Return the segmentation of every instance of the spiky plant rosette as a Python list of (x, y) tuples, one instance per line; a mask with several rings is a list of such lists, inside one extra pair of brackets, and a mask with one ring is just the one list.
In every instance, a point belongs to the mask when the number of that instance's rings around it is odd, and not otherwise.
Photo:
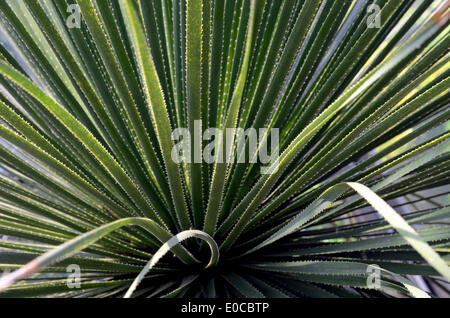
[[(0, 297), (50, 296), (61, 297), (423, 297), (448, 295), (450, 250), (449, 165), (450, 161), (449, 102), (449, 2), (440, 0), (395, 1), (271, 0), (5, 0), (0, 1), (1, 30), (0, 63), (0, 270)], [(204, 136), (189, 143), (174, 137), (175, 128), (184, 128), (193, 136)], [(253, 131), (257, 132), (259, 144), (255, 152), (248, 134), (239, 139), (237, 131)], [(208, 128), (234, 132), (204, 138)], [(266, 145), (270, 160), (252, 160)], [(181, 144), (182, 162), (175, 161), (173, 155)], [(202, 160), (207, 149), (215, 160)], [(239, 153), (238, 140), (247, 152)]]

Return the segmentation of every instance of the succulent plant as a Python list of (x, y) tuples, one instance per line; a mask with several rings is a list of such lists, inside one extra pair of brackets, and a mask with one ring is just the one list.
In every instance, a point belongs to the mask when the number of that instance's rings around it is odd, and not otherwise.
[[(2, 0), (0, 4), (0, 268), (6, 274), (0, 278), (0, 297), (405, 297), (447, 296), (450, 276), (449, 127), (449, 1), (217, 0)], [(198, 139), (179, 138), (173, 133), (179, 128)], [(259, 160), (262, 149), (270, 159)], [(176, 162), (174, 152), (183, 155)], [(204, 160), (208, 152), (214, 160)]]

